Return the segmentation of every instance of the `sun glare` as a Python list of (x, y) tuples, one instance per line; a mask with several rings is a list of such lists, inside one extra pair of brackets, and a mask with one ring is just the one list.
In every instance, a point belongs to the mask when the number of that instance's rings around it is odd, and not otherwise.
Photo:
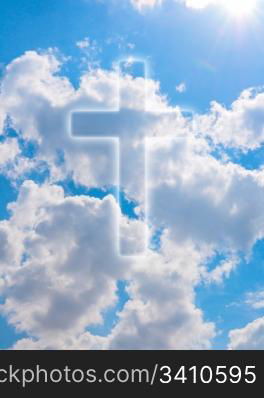
[(258, 0), (217, 0), (219, 4), (225, 8), (229, 14), (230, 14), (234, 17), (239, 18), (245, 18), (253, 14), (256, 9), (257, 3)]

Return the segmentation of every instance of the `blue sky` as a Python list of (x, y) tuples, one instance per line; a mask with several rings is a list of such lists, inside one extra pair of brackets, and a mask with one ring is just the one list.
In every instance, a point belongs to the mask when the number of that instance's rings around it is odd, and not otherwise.
[[(160, 7), (155, 7), (139, 12), (128, 1), (58, 0), (9, 0), (1, 4), (0, 23), (0, 64), (3, 77), (6, 66), (29, 50), (44, 52), (49, 48), (56, 48), (60, 54), (70, 57), (63, 66), (60, 73), (68, 77), (76, 88), (85, 69), (81, 59), (83, 52), (75, 43), (88, 37), (94, 48), (89, 55), (91, 62), (99, 61), (101, 69), (110, 69), (116, 60), (132, 56), (147, 60), (151, 78), (160, 82), (161, 92), (168, 97), (169, 104), (174, 106), (179, 105), (185, 109), (191, 109), (197, 114), (203, 114), (209, 110), (211, 101), (215, 101), (228, 107), (237, 99), (242, 91), (250, 87), (263, 87), (264, 53), (263, 45), (264, 31), (264, 8), (259, 10), (258, 14), (247, 19), (242, 22), (230, 16), (219, 7), (210, 7), (200, 10), (195, 10), (173, 1), (168, 0)], [(263, 261), (264, 243), (258, 241), (254, 247), (248, 259), (245, 253), (240, 253), (239, 265), (221, 284), (211, 285), (201, 281), (195, 288), (195, 303), (203, 312), (205, 321), (214, 322), (218, 330), (217, 334), (212, 340), (212, 347), (216, 349), (227, 348), (229, 331), (243, 327), (254, 320), (263, 316), (263, 308), (254, 309), (244, 304), (248, 293), (262, 290), (264, 273)], [(24, 180), (31, 179), (39, 184), (48, 178), (49, 172), (45, 167), (42, 171), (36, 170), (13, 182), (3, 173), (0, 177), (0, 218), (5, 221), (11, 215), (6, 206), (17, 199), (19, 189)], [(118, 279), (116, 289), (118, 300), (103, 312), (104, 324), (86, 327), (93, 334), (106, 337), (118, 320), (118, 314), (129, 300), (126, 281)], [(234, 162), (250, 170), (258, 169), (263, 166), (263, 147), (261, 143), (257, 149), (242, 152), (233, 148), (224, 149)], [(113, 188), (96, 188), (79, 185), (70, 180), (63, 180), (58, 184), (64, 187), (66, 195), (73, 196), (85, 195), (101, 199), (114, 192)], [(9, 347), (24, 336), (31, 336), (30, 332), (15, 333), (15, 328), (8, 323), (5, 317), (0, 318), (0, 346), (4, 349)], [(34, 143), (26, 144), (21, 138), (19, 144), (26, 158), (34, 158)], [(134, 202), (130, 202), (123, 197), (123, 213), (135, 219)], [(212, 268), (217, 266), (224, 255), (220, 249), (220, 254), (210, 259)], [(186, 91), (180, 94), (175, 87), (182, 82), (186, 83)]]
[[(136, 13), (127, 2), (107, 2), (65, 0), (51, 1), (12, 1), (2, 4), (1, 11), (0, 42), (1, 46), (1, 62), (5, 64), (29, 49), (45, 49), (49, 47), (57, 47), (65, 54), (79, 57), (75, 43), (87, 36), (95, 40), (103, 49), (100, 58), (103, 66), (109, 67), (116, 58), (132, 53), (150, 59), (153, 77), (160, 81), (164, 92), (175, 102), (186, 102), (186, 105), (202, 110), (207, 108), (211, 99), (230, 104), (244, 88), (263, 84), (262, 75), (264, 63), (262, 55), (264, 52), (262, 42), (264, 28), (261, 22), (262, 11), (258, 12), (257, 22), (241, 28), (235, 22), (219, 9), (210, 9), (199, 12), (191, 11), (177, 4), (167, 3), (162, 7), (143, 14)], [(114, 40), (121, 38), (126, 43), (134, 43), (136, 48), (131, 51), (119, 49), (117, 45), (105, 45), (110, 36)], [(173, 89), (180, 81), (185, 81), (189, 88), (183, 99)]]

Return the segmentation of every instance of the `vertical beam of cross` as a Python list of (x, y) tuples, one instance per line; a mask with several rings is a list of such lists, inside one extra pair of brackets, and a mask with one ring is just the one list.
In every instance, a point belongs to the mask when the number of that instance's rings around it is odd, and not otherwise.
[[(121, 90), (119, 90), (119, 106), (117, 110), (113, 111), (76, 111), (71, 114), (71, 134), (73, 137), (99, 139), (114, 138), (118, 140), (119, 149), (118, 164), (118, 175), (119, 173), (118, 190), (119, 203), (121, 210), (125, 206), (121, 198), (121, 193), (126, 193), (131, 199), (135, 198), (139, 199), (140, 207), (141, 220), (146, 222), (146, 178), (145, 155), (145, 137), (138, 130), (138, 122), (140, 117), (146, 110), (145, 104), (146, 100), (145, 96), (137, 98), (133, 98), (133, 102), (137, 105), (137, 111), (130, 109), (126, 107), (124, 98)], [(134, 225), (134, 229), (129, 227), (129, 220), (127, 223), (120, 219), (119, 222), (118, 239), (119, 255), (136, 256), (144, 254), (148, 246), (147, 228), (145, 223), (139, 223)], [(137, 62), (137, 67), (141, 66), (141, 76), (137, 73), (137, 77), (142, 77), (142, 84), (145, 84), (145, 67), (144, 62)]]

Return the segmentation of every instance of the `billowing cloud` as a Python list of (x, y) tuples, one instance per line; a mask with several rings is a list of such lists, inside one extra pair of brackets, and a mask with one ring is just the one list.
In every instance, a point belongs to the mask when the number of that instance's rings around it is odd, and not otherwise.
[(196, 121), (195, 128), (200, 129), (203, 134), (207, 134), (214, 143), (223, 145), (227, 147), (231, 147), (240, 149), (244, 151), (251, 149), (255, 149), (261, 146), (264, 141), (264, 94), (262, 88), (256, 89), (251, 88), (243, 91), (237, 100), (232, 103), (230, 109), (228, 109), (216, 102), (213, 102), (209, 113), (200, 117), (197, 117)]
[[(112, 159), (115, 155), (115, 147), (108, 143), (73, 139), (70, 135), (70, 113), (75, 110), (81, 110), (116, 109), (119, 102), (118, 83), (119, 77), (118, 73), (99, 69), (83, 75), (81, 81), (79, 89), (75, 90), (68, 79), (58, 75), (60, 64), (59, 60), (51, 53), (40, 55), (34, 52), (28, 52), (10, 64), (7, 68), (5, 77), (2, 82), (2, 89), (3, 109), (7, 115), (11, 115), (14, 126), (18, 131), (23, 131), (23, 139), (34, 140), (39, 144), (38, 158), (47, 162), (49, 166), (53, 180), (61, 180), (70, 175), (77, 183), (96, 186), (109, 185), (116, 182), (116, 166)], [(123, 111), (126, 118), (123, 141), (130, 145), (130, 138), (132, 134), (135, 141), (145, 135), (156, 134), (158, 129), (161, 125), (157, 124), (157, 116), (150, 112), (147, 117), (141, 110), (142, 99), (145, 95), (145, 82), (141, 79), (132, 80), (128, 75), (121, 79), (121, 91)], [(150, 100), (149, 106), (155, 109), (167, 109), (164, 100), (158, 93), (159, 86), (149, 79), (146, 83), (147, 96)], [(64, 162), (60, 162), (58, 154), (63, 157)], [(95, 162), (98, 167), (91, 167)], [(104, 125), (107, 129), (107, 119)], [(133, 183), (131, 179), (126, 184)], [(141, 128), (135, 129), (136, 124)], [(129, 174), (126, 179), (130, 179)]]
[[(129, 292), (132, 299), (128, 302), (120, 316), (120, 321), (109, 337), (111, 348), (132, 349), (152, 349), (156, 347), (163, 349), (208, 349), (211, 345), (211, 341), (215, 334), (215, 328), (213, 323), (203, 321), (203, 312), (194, 305), (194, 289), (198, 256), (186, 245), (184, 251), (171, 247), (172, 251), (158, 255), (150, 255), (145, 265), (134, 274), (134, 282), (130, 285)], [(183, 272), (181, 267), (186, 266), (186, 253), (191, 255), (189, 259), (189, 272)], [(164, 330), (166, 335), (164, 340)]]
[[(89, 71), (82, 76), (79, 89), (74, 88), (68, 79), (60, 75), (60, 62), (53, 52), (42, 54), (28, 52), (7, 66), (1, 85), (2, 120), (9, 116), (20, 138), (37, 143), (38, 149), (33, 163), (44, 162), (49, 170), (49, 176), (43, 184), (27, 180), (22, 184), (17, 201), (10, 205), (11, 219), (0, 222), (1, 247), (0, 251), (1, 289), (4, 299), (1, 309), (13, 326), (31, 336), (16, 343), (18, 348), (209, 348), (215, 333), (215, 326), (204, 319), (203, 312), (195, 305), (195, 288), (201, 281), (220, 282), (229, 275), (238, 264), (237, 252), (249, 254), (256, 241), (263, 238), (264, 183), (261, 170), (249, 171), (227, 159), (213, 157), (212, 152), (218, 145), (236, 148), (245, 152), (258, 147), (262, 141), (262, 93), (246, 90), (228, 110), (215, 103), (208, 114), (194, 115), (193, 119), (185, 118), (178, 107), (172, 108), (160, 92), (158, 83), (148, 78), (146, 85), (149, 101), (147, 113), (141, 108), (146, 89), (143, 79), (124, 75), (120, 80), (122, 103), (122, 133), (125, 157), (128, 164), (137, 164), (136, 153), (126, 151), (126, 145), (137, 148), (147, 136), (148, 149), (149, 227), (154, 232), (161, 231), (159, 244), (147, 253), (144, 259), (120, 257), (116, 249), (116, 215), (121, 213), (114, 198), (110, 195), (101, 200), (85, 196), (67, 196), (57, 182), (68, 178), (87, 187), (112, 185), (116, 184), (115, 148), (109, 144), (73, 139), (69, 134), (69, 116), (72, 110), (88, 109), (116, 109), (118, 101), (118, 72), (99, 69)], [(94, 336), (86, 330), (90, 326), (103, 321), (103, 312), (117, 302), (117, 280), (128, 280), (128, 291), (130, 298), (119, 315), (119, 321), (106, 337)], [(16, 157), (16, 176), (32, 166), (32, 162), (24, 163), (16, 139), (7, 138), (1, 146), (6, 163)], [(126, 176), (127, 192), (132, 198), (141, 201), (141, 192), (134, 189), (139, 172), (135, 167), (128, 167)], [(223, 251), (228, 259), (212, 270), (207, 270), (206, 263), (217, 251)], [(144, 222), (122, 217), (122, 225), (136, 236)], [(134, 245), (136, 240), (127, 239), (127, 245)]]
[[(102, 200), (82, 196), (74, 197), (65, 197), (61, 187), (46, 185), (40, 187), (31, 181), (26, 181), (21, 188), (18, 200), (11, 206), (12, 218), (3, 224), (8, 232), (17, 239), (6, 241), (2, 248), (3, 266), (1, 271), (2, 279), (2, 294), (5, 300), (1, 307), (1, 311), (18, 330), (25, 332), (37, 339), (38, 343), (25, 339), (17, 343), (16, 347), (70, 348), (71, 344), (76, 348), (162, 348), (208, 348), (214, 333), (214, 325), (204, 322), (202, 313), (194, 304), (194, 286), (200, 277), (197, 266), (201, 260), (201, 255), (188, 246), (180, 249), (168, 241), (164, 246), (164, 254), (150, 253), (142, 260), (128, 259), (117, 255), (116, 242), (113, 232), (116, 227), (116, 214), (119, 210), (114, 199), (110, 195)], [(114, 305), (116, 301), (116, 282), (121, 279), (131, 280), (129, 291), (130, 299), (120, 316), (120, 322), (107, 337), (101, 339), (85, 331), (87, 327), (102, 322), (102, 314), (104, 310)], [(189, 272), (182, 273), (181, 266), (188, 250)], [(3, 251), (14, 250), (14, 245), (20, 252), (15, 261)], [(140, 222), (131, 220), (131, 226)], [(186, 329), (191, 332), (186, 335)]]
[[(31, 181), (26, 181), (21, 188), (17, 202), (11, 205), (12, 216), (9, 221), (3, 223), (3, 231), (7, 231), (5, 236), (13, 236), (13, 240), (5, 238), (5, 244), (2, 248), (2, 256), (7, 266), (1, 269), (3, 280), (8, 275), (5, 286), (2, 286), (5, 302), (2, 306), (2, 311), (8, 315), (10, 322), (18, 328), (36, 336), (52, 336), (56, 334), (78, 333), (90, 324), (102, 322), (101, 313), (103, 309), (114, 304), (116, 299), (116, 281), (127, 277), (129, 262), (118, 256), (116, 248), (117, 243), (113, 233), (116, 229), (118, 207), (114, 199), (111, 195), (102, 200), (82, 196), (74, 197), (65, 197), (61, 187), (45, 185), (39, 187)], [(8, 250), (15, 253), (20, 247), (20, 255), (14, 263), (13, 257), (5, 255)]]
[(229, 334), (229, 348), (237, 350), (250, 350), (248, 349), (257, 350), (264, 350), (264, 317), (259, 318), (245, 326), (244, 328), (232, 330)]
[(151, 219), (159, 226), (166, 228), (176, 242), (192, 241), (201, 245), (208, 244), (218, 249), (250, 251), (255, 242), (263, 237), (264, 229), (263, 207), (264, 191), (262, 172), (249, 171), (238, 165), (231, 163), (223, 163), (202, 150), (202, 146), (198, 139), (180, 137), (176, 139), (158, 139), (149, 154), (150, 172), (149, 178)]

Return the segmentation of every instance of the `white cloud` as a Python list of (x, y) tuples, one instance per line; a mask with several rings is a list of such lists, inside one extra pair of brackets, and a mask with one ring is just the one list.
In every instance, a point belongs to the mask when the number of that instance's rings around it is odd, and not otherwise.
[(76, 42), (76, 46), (80, 48), (81, 49), (88, 48), (90, 45), (90, 39), (87, 37), (83, 38), (85, 39)]
[[(116, 168), (111, 159), (115, 149), (106, 143), (86, 142), (71, 138), (69, 134), (69, 118), (70, 112), (76, 109), (110, 109), (116, 108), (118, 101), (118, 73), (99, 70), (92, 71), (82, 76), (79, 89), (75, 90), (68, 80), (57, 74), (60, 64), (58, 60), (51, 54), (40, 55), (34, 52), (28, 52), (8, 65), (5, 77), (2, 83), (2, 97), (6, 114), (10, 114), (17, 129), (22, 132), (24, 138), (37, 140), (40, 145), (39, 157), (50, 165), (52, 175), (54, 179), (61, 179), (72, 174), (75, 181), (86, 185), (102, 185), (113, 184), (116, 180)], [(135, 140), (144, 134), (151, 134), (154, 122), (157, 130), (157, 116), (150, 113), (148, 117), (141, 111), (142, 99), (145, 95), (143, 79), (132, 80), (130, 76), (125, 76), (121, 81), (121, 94), (123, 98), (123, 106), (128, 118), (127, 128), (124, 138), (129, 142), (131, 134), (135, 132), (135, 125), (141, 125), (134, 136)], [(165, 101), (158, 93), (159, 86), (154, 82), (149, 80), (146, 87), (152, 108), (166, 109)], [(65, 156), (65, 163), (58, 165), (57, 158), (58, 150), (63, 151)], [(90, 166), (97, 162), (97, 167)]]
[(264, 93), (262, 89), (257, 90), (252, 88), (243, 91), (237, 100), (232, 103), (230, 109), (225, 108), (224, 106), (216, 102), (212, 102), (210, 113), (197, 117), (196, 121), (195, 128), (200, 129), (202, 133), (207, 135), (213, 140), (215, 144), (222, 144), (231, 147), (239, 148), (245, 151), (258, 148), (264, 141)]
[[(3, 224), (8, 233), (17, 239), (7, 241), (2, 257), (8, 264), (2, 268), (2, 275), (5, 280), (4, 293), (6, 299), (2, 307), (2, 311), (9, 316), (9, 321), (20, 330), (26, 331), (35, 336), (44, 336), (51, 339), (56, 334), (79, 333), (90, 324), (101, 321), (101, 311), (105, 308), (114, 304), (116, 300), (116, 280), (125, 278), (128, 271), (129, 260), (123, 260), (117, 255), (116, 240), (113, 233), (116, 229), (116, 214), (118, 210), (117, 205), (111, 196), (101, 200), (81, 196), (65, 198), (61, 187), (45, 185), (39, 187), (31, 181), (26, 181), (21, 188), (18, 201), (10, 206), (12, 213), (11, 219)], [(12, 261), (12, 257), (8, 258), (4, 253), (9, 250), (16, 251), (20, 246), (20, 258), (18, 262), (8, 265)]]
[[(124, 118), (123, 135), (125, 143), (137, 147), (144, 136), (160, 138), (148, 143), (149, 163), (150, 215), (155, 227), (164, 229), (161, 239), (160, 253), (149, 251), (144, 261), (119, 257), (114, 245), (117, 205), (111, 196), (99, 201), (88, 197), (66, 197), (56, 182), (68, 176), (87, 186), (102, 186), (116, 183), (116, 171), (113, 159), (115, 149), (104, 144), (73, 140), (68, 134), (68, 114), (75, 109), (115, 109), (117, 104), (117, 73), (99, 69), (83, 74), (79, 88), (74, 89), (68, 79), (59, 75), (60, 62), (51, 52), (41, 55), (34, 52), (29, 52), (8, 65), (1, 87), (2, 110), (12, 118), (15, 127), (25, 139), (36, 139), (40, 147), (37, 160), (47, 162), (51, 172), (51, 179), (41, 187), (27, 180), (23, 185), (17, 202), (10, 207), (13, 212), (11, 219), (0, 223), (2, 242), (0, 257), (2, 281), (1, 285), (5, 298), (2, 308), (12, 324), (35, 338), (21, 340), (16, 347), (67, 348), (209, 348), (214, 334), (214, 325), (204, 320), (202, 311), (196, 307), (194, 288), (203, 279), (212, 282), (221, 282), (236, 265), (235, 256), (238, 250), (248, 254), (256, 241), (264, 236), (264, 185), (262, 171), (249, 171), (240, 166), (214, 158), (206, 138), (212, 138), (215, 144), (222, 143), (247, 150), (258, 146), (262, 139), (261, 123), (263, 94), (246, 90), (228, 111), (218, 104), (213, 104), (210, 114), (196, 116), (190, 121), (184, 118), (179, 108), (171, 108), (159, 91), (159, 84), (149, 79), (146, 84), (151, 111), (147, 115), (141, 107), (145, 92), (144, 81), (125, 75), (120, 80), (123, 103), (121, 114)], [(131, 298), (120, 315), (120, 321), (107, 337), (92, 336), (85, 329), (93, 323), (102, 321), (102, 311), (116, 302), (116, 281), (120, 279), (131, 280), (129, 290)], [(128, 167), (126, 176), (127, 190), (135, 199), (141, 199), (140, 192), (136, 191), (135, 176), (139, 174), (136, 168)], [(217, 249), (227, 253), (227, 261), (208, 273), (205, 264)], [(142, 223), (123, 219), (125, 228), (137, 235)], [(135, 153), (128, 152), (127, 162), (130, 166), (136, 160)], [(225, 131), (233, 131), (235, 125), (241, 135), (228, 136)], [(64, 152), (65, 162), (58, 163), (58, 149)], [(12, 140), (13, 150), (13, 156), (17, 156), (16, 146)], [(248, 120), (245, 131), (239, 128)], [(22, 174), (26, 168), (20, 164)], [(170, 112), (165, 114), (156, 110)]]
[(0, 134), (2, 134), (4, 126), (5, 117), (5, 113), (3, 109), (2, 110), (2, 105), (0, 102)]
[[(31, 181), (26, 181), (21, 188), (18, 201), (11, 206), (12, 216), (9, 221), (0, 223), (14, 239), (7, 241), (3, 248), (2, 289), (5, 301), (1, 306), (2, 313), (7, 315), (10, 323), (35, 338), (35, 343), (29, 339), (23, 339), (16, 344), (15, 348), (194, 348), (207, 348), (211, 345), (210, 341), (214, 335), (214, 325), (204, 321), (202, 311), (196, 308), (194, 301), (194, 286), (200, 278), (197, 265), (201, 260), (201, 255), (188, 246), (179, 248), (167, 240), (163, 254), (149, 252), (144, 260), (126, 259), (117, 255), (115, 236), (115, 230), (117, 206), (113, 198), (109, 196), (102, 200), (82, 196), (76, 197), (64, 197), (63, 190), (57, 186), (44, 185), (39, 187)], [(106, 338), (91, 335), (84, 330), (90, 325), (102, 322), (102, 312), (116, 302), (116, 281), (122, 279), (131, 280), (129, 291), (131, 298), (120, 315), (121, 320)], [(20, 248), (16, 263), (5, 253), (15, 248)], [(182, 273), (181, 267), (188, 253), (188, 265), (191, 271)], [(132, 226), (140, 221), (131, 221)]]
[(185, 92), (187, 88), (185, 83), (183, 82), (181, 83), (180, 84), (175, 87), (177, 88), (175, 88), (177, 92), (182, 93), (184, 93)]
[(95, 68), (95, 67), (99, 67), (100, 64), (99, 55), (101, 51), (101, 47), (98, 44), (96, 40), (93, 40), (88, 37), (85, 37), (85, 38), (76, 42), (76, 46), (80, 49), (81, 54), (79, 62), (81, 71), (86, 71)]
[(0, 169), (5, 163), (13, 161), (20, 152), (20, 151), (17, 140), (9, 138), (10, 139), (6, 139), (4, 142), (0, 143)]
[(263, 309), (264, 307), (264, 291), (257, 291), (255, 292), (250, 292), (247, 294), (246, 303), (246, 304), (255, 309)]
[(151, 8), (158, 5), (162, 4), (163, 0), (130, 0), (132, 4), (137, 10), (142, 11), (142, 10), (147, 8)]
[[(197, 265), (195, 255), (186, 245), (182, 254), (179, 249), (173, 248), (171, 253), (163, 253), (163, 255), (149, 255), (147, 262), (138, 269), (129, 290), (132, 300), (128, 302), (120, 315), (121, 319), (109, 338), (110, 342), (110, 348), (117, 349), (151, 349), (155, 347), (161, 349), (206, 349), (211, 347), (211, 341), (215, 334), (214, 324), (203, 321), (203, 313), (194, 305), (194, 281)], [(183, 272), (182, 267), (186, 266), (186, 256), (188, 252), (194, 256), (189, 258), (189, 267), (193, 272)]]
[(235, 350), (246, 350), (250, 349), (255, 350), (264, 350), (264, 318), (262, 317), (250, 323), (243, 328), (239, 329), (232, 330), (229, 334), (229, 338), (230, 340), (229, 344), (229, 348)]
[(176, 139), (157, 139), (157, 145), (152, 147), (149, 154), (149, 182), (150, 192), (149, 196), (151, 217), (156, 225), (166, 227), (176, 243), (188, 241), (194, 242), (198, 245), (210, 245), (216, 250), (233, 252), (241, 250), (249, 253), (255, 242), (263, 237), (264, 231), (263, 205), (264, 197), (264, 189), (262, 172), (244, 170), (241, 166), (230, 163), (222, 163), (206, 152), (198, 139), (184, 137)]
[(231, 272), (235, 270), (239, 263), (239, 258), (233, 257), (231, 256), (228, 260), (224, 260), (211, 271), (210, 272), (206, 271), (204, 275), (204, 278), (207, 282), (214, 283), (218, 284), (223, 282), (224, 280), (230, 276)]

